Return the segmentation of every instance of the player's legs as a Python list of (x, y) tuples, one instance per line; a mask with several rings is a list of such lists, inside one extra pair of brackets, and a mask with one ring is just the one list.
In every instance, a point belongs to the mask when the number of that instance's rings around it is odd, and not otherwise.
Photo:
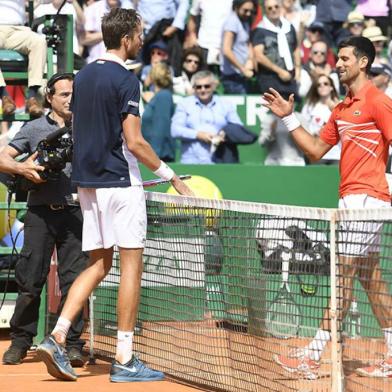
[[(72, 285), (68, 293), (67, 299), (65, 303), (60, 316), (61, 318), (72, 322), (80, 312), (94, 289), (104, 278), (108, 273), (112, 264), (113, 248), (108, 249), (99, 249), (90, 251), (90, 259), (88, 267), (78, 276)], [(61, 324), (56, 325), (52, 333), (58, 343), (64, 344), (68, 329), (62, 328)]]
[[(331, 327), (330, 302), (328, 306), (325, 310), (320, 326), (310, 344), (302, 348), (292, 350), (288, 356), (284, 355), (275, 355), (274, 360), (286, 370), (292, 373), (296, 372), (308, 379), (313, 379), (317, 378), (317, 371), (322, 354), (327, 344), (331, 338)], [(354, 277), (357, 270), (358, 258), (341, 256), (339, 259), (339, 273), (337, 279), (337, 320), (343, 320), (349, 308), (352, 298)]]
[(379, 262), (379, 253), (372, 254), (364, 260), (358, 271), (358, 278), (367, 295), (373, 312), (384, 334), (387, 351), (385, 359), (373, 365), (356, 369), (356, 373), (362, 376), (386, 378), (392, 377), (392, 297), (389, 292), (389, 288), (382, 276), (382, 271)]
[[(141, 277), (143, 269), (142, 260), (143, 249), (130, 249), (120, 248), (120, 281), (117, 304), (118, 322), (118, 330), (130, 334), (127, 346), (123, 348), (120, 341), (118, 345), (116, 353), (116, 360), (123, 364), (128, 362), (132, 356), (132, 343), (133, 332), (136, 324), (136, 320), (140, 296), (140, 289)], [(127, 336), (119, 336), (119, 340), (127, 340)]]

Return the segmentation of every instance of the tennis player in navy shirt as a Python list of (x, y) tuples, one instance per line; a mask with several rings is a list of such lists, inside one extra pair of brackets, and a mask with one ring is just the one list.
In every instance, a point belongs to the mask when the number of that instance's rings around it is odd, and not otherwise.
[(170, 180), (175, 189), (182, 195), (193, 195), (191, 191), (165, 163), (160, 160), (151, 147), (142, 137), (139, 110), (139, 80), (125, 68), (125, 59), (134, 59), (142, 46), (142, 30), (140, 16), (133, 10), (115, 8), (102, 18), (102, 31), (107, 53), (99, 59), (83, 68), (75, 77), (72, 103), (74, 148), (72, 181), (78, 186), (78, 193), (84, 219), (82, 249), (90, 252), (90, 263), (88, 268), (77, 278), (69, 291), (67, 299), (57, 323), (52, 332), (37, 348), (38, 355), (46, 364), (49, 373), (58, 379), (75, 381), (77, 376), (71, 366), (63, 345), (71, 323), (83, 306), (92, 291), (107, 274), (112, 264), (114, 245), (119, 248), (121, 273), (117, 307), (118, 315), (118, 326), (116, 355), (110, 371), (110, 381), (115, 382), (156, 381), (164, 378), (163, 373), (149, 368), (133, 355), (132, 346), (139, 300), (142, 270), (142, 257), (146, 236), (146, 208), (142, 181), (138, 166), (138, 160), (164, 180)]

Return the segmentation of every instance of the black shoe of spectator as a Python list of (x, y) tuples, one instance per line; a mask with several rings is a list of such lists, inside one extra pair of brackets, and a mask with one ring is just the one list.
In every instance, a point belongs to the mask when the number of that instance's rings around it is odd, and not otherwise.
[(77, 347), (69, 347), (68, 349), (67, 347), (68, 356), (72, 367), (83, 367), (85, 362), (83, 358), (81, 350)]
[(26, 357), (27, 354), (27, 350), (11, 345), (8, 349), (3, 355), (2, 362), (3, 360), (3, 364), (10, 365), (15, 365), (20, 364), (22, 360)]

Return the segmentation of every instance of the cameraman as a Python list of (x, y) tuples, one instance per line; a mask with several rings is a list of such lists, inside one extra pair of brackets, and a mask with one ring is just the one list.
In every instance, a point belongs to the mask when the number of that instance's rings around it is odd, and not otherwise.
[[(28, 195), (28, 209), (24, 224), (24, 245), (15, 268), (15, 274), (18, 287), (18, 296), (11, 322), (11, 345), (3, 356), (3, 363), (11, 365), (19, 364), (32, 344), (33, 338), (37, 333), (37, 326), (39, 317), (40, 295), (48, 276), (53, 250), (56, 245), (58, 260), (58, 273), (62, 295), (60, 307), (63, 305), (69, 288), (74, 280), (86, 266), (88, 257), (81, 251), (82, 225), (82, 217), (80, 208), (73, 199), (70, 179), (71, 169), (70, 163), (53, 178), (43, 182), (39, 174), (46, 168), (35, 163), (37, 156), (36, 150), (38, 143), (56, 130), (71, 123), (70, 101), (73, 89), (73, 73), (56, 74), (48, 81), (45, 93), (46, 104), (51, 110), (49, 114), (26, 124), (9, 144), (0, 153), (0, 171), (23, 176), (37, 184)], [(84, 343), (80, 338), (83, 322), (81, 312), (72, 326), (72, 331), (67, 340), (67, 347), (70, 359), (74, 366), (83, 366), (81, 351)], [(31, 156), (23, 162), (17, 162), (14, 158), (25, 153)]]

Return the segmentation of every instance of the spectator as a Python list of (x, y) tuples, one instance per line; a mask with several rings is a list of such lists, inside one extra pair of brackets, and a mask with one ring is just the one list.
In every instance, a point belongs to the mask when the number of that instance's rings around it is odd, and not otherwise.
[(299, 94), (302, 98), (308, 93), (311, 86), (313, 80), (317, 80), (320, 75), (326, 75), (331, 77), (333, 81), (336, 90), (340, 92), (340, 85), (338, 76), (336, 72), (326, 61), (327, 52), (328, 48), (327, 43), (323, 41), (315, 41), (312, 46), (309, 60), (302, 68), (301, 72), (301, 76), (299, 88)]
[[(187, 28), (188, 33), (185, 42), (185, 47), (199, 46), (203, 49), (204, 60), (211, 71), (217, 73), (219, 72), (219, 68), (221, 52), (223, 29), (223, 25), (231, 10), (233, 0), (193, 0), (191, 5)], [(197, 22), (200, 17), (200, 23)]]
[(103, 42), (101, 28), (101, 18), (112, 9), (121, 6), (122, 2), (119, 0), (98, 0), (100, 1), (93, 2), (85, 8), (85, 27), (84, 25), (85, 34), (82, 40), (82, 44), (86, 46), (88, 50), (87, 62), (89, 63), (94, 61), (104, 54), (106, 50)]
[(373, 64), (370, 70), (370, 77), (375, 86), (384, 92), (388, 96), (392, 99), (392, 87), (390, 83), (392, 76), (392, 71), (390, 66), (386, 64)]
[(151, 82), (154, 86), (154, 96), (145, 107), (142, 117), (142, 133), (146, 141), (150, 143), (155, 152), (161, 160), (172, 163), (175, 159), (175, 142), (172, 138), (170, 132), (171, 121), (174, 111), (174, 106), (171, 88), (172, 88), (172, 77), (170, 67), (166, 64), (161, 62), (154, 65), (150, 72), (150, 78)]
[[(173, 68), (175, 76), (181, 75), (181, 58), (186, 20), (189, 7), (189, 0), (137, 0), (136, 5), (136, 9), (143, 19), (145, 36), (144, 41), (144, 48), (148, 49), (150, 44), (159, 40), (165, 41), (168, 45), (169, 63)], [(144, 64), (148, 63), (146, 53), (143, 49), (142, 56)]]
[(377, 26), (370, 26), (363, 30), (362, 36), (368, 38), (373, 44), (375, 48), (376, 54), (373, 64), (385, 64), (388, 62), (387, 58), (384, 53), (385, 42), (387, 41), (387, 37), (382, 34), (382, 30)]
[(258, 71), (256, 75), (260, 90), (263, 94), (271, 87), (278, 91), (286, 97), (293, 93), (297, 95), (297, 90), (296, 77), (299, 80), (301, 68), (300, 53), (297, 43), (296, 33), (294, 27), (284, 18), (280, 16), (281, 10), (280, 2), (277, 0), (265, 0), (265, 7), (266, 14), (261, 22), (255, 30), (252, 41), (254, 49), (255, 60), (258, 65)]
[(194, 92), (191, 82), (191, 78), (195, 73), (204, 68), (204, 60), (203, 56), (202, 49), (198, 47), (193, 47), (184, 50), (183, 55), (182, 66), (182, 70), (181, 75), (173, 78), (173, 87), (174, 93), (185, 96), (192, 95)]
[(263, 118), (261, 126), (262, 126), (258, 140), (259, 144), (267, 150), (267, 155), (263, 165), (270, 166), (305, 166), (305, 160), (303, 154), (294, 143), (281, 119), (271, 113), (267, 113)]
[(377, 26), (381, 28), (383, 35), (388, 35), (388, 27), (390, 26), (389, 11), (390, 13), (391, 4), (390, 0), (357, 0), (357, 4), (356, 11), (357, 11), (364, 15), (367, 20), (371, 18), (371, 19), (375, 20)]
[[(304, 106), (301, 112), (304, 123), (311, 134), (318, 136), (321, 129), (327, 122), (333, 109), (339, 101), (339, 97), (332, 78), (328, 75), (319, 74), (315, 79), (307, 95)], [(339, 162), (341, 147), (339, 143), (324, 155), (320, 162), (328, 164)]]
[[(320, 41), (324, 41), (328, 43), (328, 36), (325, 30), (323, 23), (319, 22), (313, 22), (307, 29), (305, 33), (305, 38), (301, 44), (301, 60), (303, 64), (307, 63), (309, 60), (311, 48), (314, 42)], [(330, 66), (334, 68), (336, 64), (335, 55), (332, 48), (328, 46), (327, 57), (327, 62)]]
[[(45, 37), (31, 31), (31, 28), (25, 26), (25, 0), (4, 0), (0, 2), (0, 48), (18, 51), (28, 56), (28, 87), (26, 105), (26, 111), (33, 117), (40, 117), (43, 113), (43, 108), (37, 97), (39, 88), (43, 85), (43, 77), (46, 61), (46, 49), (47, 49)], [(12, 103), (6, 98), (6, 103), (8, 107), (8, 114), (12, 114), (15, 109), (11, 110)], [(0, 74), (0, 87), (4, 87), (6, 83)], [(4, 92), (1, 99), (4, 101)]]
[(226, 94), (246, 94), (248, 89), (247, 86), (247, 80), (252, 77), (254, 73), (253, 52), (250, 42), (250, 27), (252, 23), (253, 16), (256, 10), (257, 2), (253, 0), (234, 0), (233, 5), (233, 11), (225, 22), (223, 28), (223, 36), (221, 66), (221, 80)]
[(317, 0), (316, 11), (316, 21), (322, 22), (324, 26), (326, 32), (334, 45), (334, 46), (338, 46), (341, 41), (346, 38), (346, 34), (343, 25), (347, 18), (348, 14), (352, 9), (354, 5), (355, 1), (353, 0)]
[(143, 22), (144, 34), (147, 35), (155, 24), (160, 22), (163, 19), (172, 19), (171, 23), (162, 33), (162, 37), (169, 38), (179, 31), (184, 31), (187, 14), (189, 7), (189, 0), (138, 0), (136, 8), (137, 12), (141, 15)]
[(148, 64), (144, 65), (141, 71), (140, 77), (144, 87), (149, 88), (151, 84), (151, 81), (149, 77), (152, 67), (156, 64), (160, 62), (167, 62), (169, 58), (168, 45), (162, 40), (160, 40), (155, 42), (151, 43), (148, 49), (149, 56), (148, 57)]
[(365, 27), (365, 20), (364, 15), (357, 11), (351, 11), (348, 15), (346, 23), (344, 26), (345, 27), (347, 31), (346, 35), (349, 36), (362, 36), (362, 33)]
[(213, 163), (213, 152), (217, 145), (224, 142), (224, 137), (221, 132), (224, 127), (230, 123), (234, 124), (243, 125), (233, 104), (221, 97), (213, 95), (218, 83), (216, 76), (209, 71), (198, 71), (191, 79), (192, 85), (195, 91), (195, 95), (187, 97), (178, 102), (172, 121), (171, 130), (172, 137), (180, 139), (181, 143), (181, 163), (192, 164), (209, 164)]

